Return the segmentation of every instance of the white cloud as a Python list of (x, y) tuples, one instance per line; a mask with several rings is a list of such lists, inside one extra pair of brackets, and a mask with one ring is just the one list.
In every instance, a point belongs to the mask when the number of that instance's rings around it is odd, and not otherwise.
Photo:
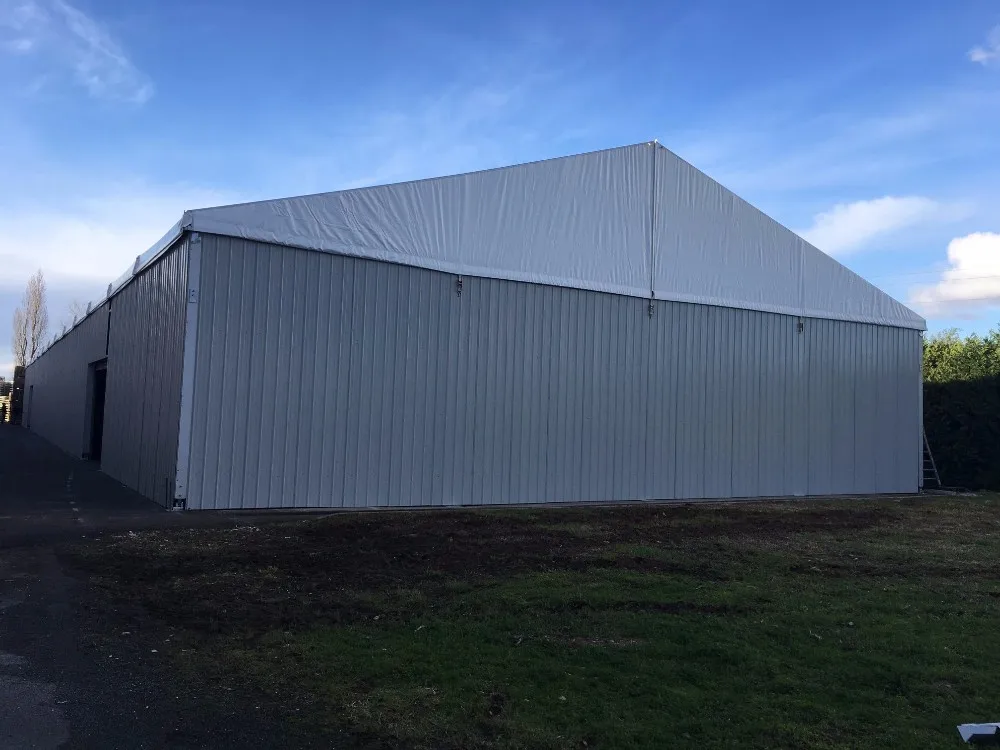
[(966, 211), (960, 206), (943, 204), (925, 197), (915, 196), (896, 197), (886, 196), (881, 198), (836, 205), (828, 211), (815, 215), (812, 226), (798, 233), (807, 241), (831, 255), (842, 255), (861, 248), (874, 239), (906, 228), (935, 221), (945, 221), (960, 218)]
[(987, 38), (987, 42), (985, 46), (979, 45), (971, 49), (968, 54), (970, 61), (984, 65), (987, 65), (1000, 59), (1000, 24), (992, 29)]
[(153, 95), (152, 83), (131, 61), (122, 48), (103, 25), (64, 0), (3, 0), (12, 3), (0, 9), (0, 43), (7, 52), (26, 57), (30, 55), (44, 69), (68, 68), (76, 82), (96, 97), (142, 104)]
[(980, 232), (953, 239), (947, 247), (948, 268), (942, 272), (939, 281), (935, 284), (918, 286), (910, 291), (909, 303), (929, 316), (948, 314), (961, 314), (988, 307), (1000, 306), (1000, 233)]
[(42, 268), (52, 285), (100, 290), (126, 270), (135, 257), (145, 251), (167, 231), (186, 209), (236, 202), (238, 196), (189, 187), (151, 186), (140, 184), (118, 184), (109, 186), (80, 202), (60, 202), (51, 207), (20, 208), (9, 212), (0, 211), (0, 222), (6, 230), (0, 234), (0, 287), (19, 288), (36, 268)]
[(130, 267), (136, 258), (168, 231), (186, 209), (237, 202), (244, 196), (185, 186), (151, 185), (135, 181), (99, 182), (89, 185), (89, 197), (80, 200), (54, 195), (46, 202), (37, 201), (9, 208), (0, 203), (0, 223), (6, 230), (0, 234), (0, 358), (9, 356), (10, 321), (30, 274), (41, 267), (48, 282), (51, 334), (56, 334), (73, 316), (69, 313), (72, 302), (92, 302), (102, 298), (108, 285)]
[(286, 195), (341, 189), (483, 169), (624, 143), (649, 136), (610, 135), (604, 131), (604, 118), (586, 118), (586, 128), (579, 127), (581, 112), (591, 107), (602, 86), (592, 78), (578, 79), (567, 65), (564, 47), (552, 40), (516, 37), (499, 46), (474, 45), (465, 51), (462, 40), (447, 42), (448, 54), (461, 62), (443, 81), (428, 89), (415, 88), (395, 81), (375, 81), (370, 91), (347, 103), (338, 118), (320, 117), (304, 127), (290, 127), (261, 153), (259, 163), (267, 165), (269, 193)]
[(14, 54), (24, 54), (30, 52), (34, 46), (33, 40), (26, 38), (16, 38), (3, 43), (2, 48), (7, 51)]
[[(267, 157), (273, 165), (272, 187), (279, 193), (304, 193), (364, 186), (475, 170), (552, 156), (551, 144), (539, 143), (536, 132), (550, 132), (553, 139), (562, 134), (560, 119), (577, 93), (573, 91), (553, 91), (548, 81), (542, 81), (528, 73), (522, 78), (505, 74), (471, 84), (461, 81), (429, 96), (400, 96), (388, 107), (382, 102), (360, 107), (335, 130), (328, 133), (321, 130), (289, 149), (271, 149)], [(536, 106), (539, 99), (546, 99), (552, 109)]]
[(724, 100), (685, 128), (663, 133), (665, 145), (752, 203), (784, 206), (809, 192), (868, 189), (887, 192), (903, 185), (915, 192), (940, 188), (940, 178), (951, 179), (949, 167), (958, 160), (984, 170), (1000, 152), (989, 125), (1000, 118), (1000, 90), (984, 81), (951, 85), (903, 88), (898, 97), (886, 100), (873, 109), (868, 102), (857, 103), (850, 97), (844, 98), (840, 89), (826, 91), (810, 85), (807, 93), (793, 96), (782, 106), (768, 106), (755, 98)]

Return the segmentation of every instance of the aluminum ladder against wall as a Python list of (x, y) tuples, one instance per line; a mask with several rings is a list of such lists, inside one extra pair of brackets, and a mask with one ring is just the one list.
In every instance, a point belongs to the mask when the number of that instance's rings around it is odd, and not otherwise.
[(933, 482), (936, 488), (941, 488), (942, 486), (937, 468), (927, 438), (925, 430), (922, 430), (923, 444), (922, 467), (922, 487), (926, 488), (929, 482)]

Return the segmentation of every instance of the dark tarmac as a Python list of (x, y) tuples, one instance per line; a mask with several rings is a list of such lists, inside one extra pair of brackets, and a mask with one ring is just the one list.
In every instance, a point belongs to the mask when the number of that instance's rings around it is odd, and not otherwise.
[[(194, 680), (182, 681), (155, 651), (154, 629), (109, 640), (107, 605), (96, 600), (87, 583), (62, 567), (58, 547), (104, 533), (155, 528), (238, 525), (262, 522), (258, 516), (168, 512), (100, 473), (95, 464), (74, 460), (24, 429), (0, 424), (0, 748), (170, 748), (267, 748), (332, 747), (330, 738), (308, 737), (278, 716), (264, 701)], [(265, 520), (281, 520), (281, 515), (267, 515)]]

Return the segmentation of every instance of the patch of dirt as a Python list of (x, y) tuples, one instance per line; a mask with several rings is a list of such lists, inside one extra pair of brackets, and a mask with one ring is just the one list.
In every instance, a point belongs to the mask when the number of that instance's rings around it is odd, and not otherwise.
[(807, 566), (797, 565), (789, 566), (789, 570), (794, 573), (834, 579), (861, 578), (935, 579), (973, 579), (991, 581), (1000, 580), (1000, 564), (979, 563), (957, 560), (952, 564), (927, 562), (916, 560), (901, 560), (896, 562), (882, 561), (845, 563), (834, 561), (827, 561), (820, 564)]
[(486, 510), (396, 512), (346, 515), (254, 527), (147, 532), (106, 538), (72, 550), (70, 561), (116, 597), (140, 601), (147, 611), (177, 627), (198, 631), (262, 632), (304, 624), (341, 623), (370, 619), (381, 613), (358, 598), (358, 592), (427, 591), (457, 580), (474, 582), (545, 570), (580, 570), (602, 567), (697, 576), (709, 580), (727, 580), (726, 561), (713, 554), (696, 554), (686, 563), (612, 553), (620, 544), (683, 545), (721, 539), (780, 539), (792, 534), (829, 534), (872, 527), (896, 518), (890, 506), (858, 502), (857, 507), (783, 503), (742, 505), (628, 506), (490, 512)]
[(859, 501), (858, 508), (831, 507), (820, 505), (812, 507), (805, 503), (791, 508), (786, 504), (777, 508), (773, 505), (740, 507), (732, 506), (698, 509), (702, 517), (694, 516), (690, 519), (699, 523), (685, 525), (685, 532), (692, 536), (704, 537), (741, 535), (764, 537), (777, 537), (801, 533), (825, 533), (862, 530), (897, 519), (901, 516), (884, 507), (863, 504)]
[(689, 613), (707, 615), (735, 615), (746, 614), (747, 610), (743, 608), (721, 604), (700, 604), (682, 601), (670, 602), (647, 602), (637, 601), (620, 603), (618, 608), (634, 611), (658, 612), (668, 614), (685, 614)]
[(659, 602), (651, 601), (619, 601), (611, 603), (607, 606), (581, 599), (574, 599), (566, 603), (563, 608), (570, 611), (611, 609), (624, 611), (647, 612), (654, 612), (670, 614), (737, 615), (746, 614), (748, 609), (722, 604), (702, 604), (684, 601)]
[(578, 636), (572, 637), (546, 636), (541, 636), (538, 640), (551, 643), (555, 643), (569, 645), (575, 647), (591, 647), (624, 649), (637, 647), (646, 642), (641, 639), (633, 638), (607, 638)]
[(622, 556), (608, 561), (608, 567), (639, 572), (653, 572), (688, 576), (716, 582), (723, 582), (731, 580), (729, 572), (710, 562), (700, 562), (693, 560), (689, 563), (682, 563), (650, 557), (628, 556)]
[(487, 712), (490, 717), (496, 717), (503, 713), (507, 703), (507, 698), (503, 693), (497, 692), (493, 692), (489, 694), (487, 702)]
[(608, 638), (610, 639), (576, 637), (569, 640), (569, 643), (575, 646), (622, 648), (631, 648), (636, 647), (642, 644), (643, 640), (632, 638), (620, 638), (622, 639)]

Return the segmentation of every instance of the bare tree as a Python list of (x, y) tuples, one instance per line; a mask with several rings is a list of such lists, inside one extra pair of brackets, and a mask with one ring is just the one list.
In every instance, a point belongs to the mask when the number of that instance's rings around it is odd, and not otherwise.
[(78, 300), (72, 300), (69, 304), (65, 315), (60, 323), (60, 328), (70, 329), (75, 323), (80, 321), (86, 314), (87, 308), (86, 304)]
[(49, 321), (45, 279), (40, 269), (29, 280), (22, 301), (22, 305), (15, 311), (13, 325), (13, 336), (12, 347), (15, 358), (15, 364), (24, 365), (34, 360), (42, 346), (49, 327)]
[(17, 366), (23, 366), (27, 364), (27, 359), (29, 332), (29, 328), (27, 318), (23, 309), (19, 307), (14, 311), (12, 344), (11, 344), (14, 357), (14, 364)]
[(47, 303), (46, 285), (42, 271), (39, 270), (29, 279), (23, 302), (28, 320), (30, 334), (29, 349), (29, 361), (33, 361), (42, 346), (42, 342), (48, 332), (49, 322)]

